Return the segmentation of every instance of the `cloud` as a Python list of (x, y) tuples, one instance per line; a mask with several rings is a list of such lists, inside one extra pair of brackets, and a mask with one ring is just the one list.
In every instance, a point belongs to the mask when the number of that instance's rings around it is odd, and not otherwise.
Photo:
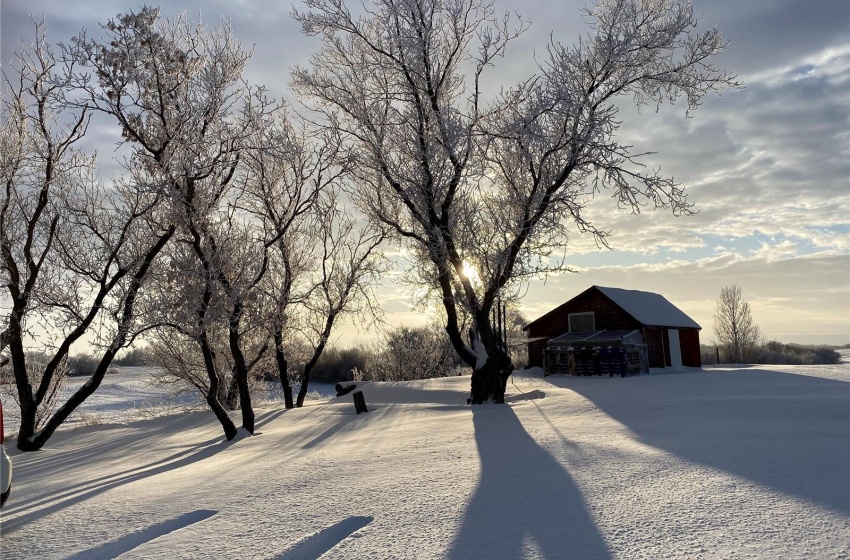
[[(662, 293), (695, 317), (709, 332), (713, 305), (722, 285), (740, 283), (765, 331), (786, 336), (828, 336), (847, 343), (850, 266), (846, 255), (850, 252), (850, 107), (846, 101), (850, 83), (850, 3), (838, 1), (803, 2), (796, 0), (694, 0), (694, 13), (705, 15), (697, 31), (716, 26), (731, 43), (717, 63), (740, 76), (747, 88), (710, 98), (688, 120), (681, 105), (638, 114), (624, 99), (619, 138), (638, 152), (656, 151), (642, 162), (683, 183), (700, 213), (678, 218), (666, 211), (616, 212), (616, 203), (603, 193), (588, 206), (587, 217), (600, 228), (612, 230), (612, 251), (599, 250), (589, 236), (572, 236), (567, 263), (581, 267), (583, 274), (553, 277), (545, 284), (535, 283), (523, 303), (532, 318), (594, 284), (641, 288)], [(246, 74), (248, 81), (267, 85), (273, 97), (288, 97), (289, 68), (296, 63), (305, 63), (319, 42), (300, 33), (297, 23), (289, 17), (290, 4), (250, 0), (209, 0), (201, 3), (176, 0), (162, 7), (168, 18), (185, 11), (190, 20), (197, 19), (200, 6), (205, 24), (214, 25), (229, 17), (236, 38), (255, 49)], [(535, 21), (529, 32), (520, 37), (488, 73), (484, 84), (492, 92), (535, 74), (534, 53), (543, 53), (550, 38), (570, 45), (590, 29), (578, 10), (585, 0), (554, 2), (545, 0), (495, 1), (496, 13), (515, 10)], [(59, 0), (3, 0), (0, 21), (3, 59), (11, 57), (18, 39), (31, 43), (34, 27), (27, 13), (45, 13), (50, 42), (66, 41), (84, 27), (98, 35), (98, 24), (119, 13), (139, 9), (137, 1), (95, 0), (70, 4)], [(411, 309), (412, 289), (390, 283), (381, 289), (393, 322), (412, 322), (422, 315)], [(112, 162), (115, 132), (95, 124), (86, 145), (99, 150), (105, 178), (119, 167)], [(388, 248), (388, 256), (398, 259), (404, 255)]]
[[(597, 226), (612, 230), (611, 244), (618, 249), (643, 252), (680, 251), (706, 244), (707, 236), (731, 239), (758, 236), (776, 237), (778, 243), (794, 243), (800, 254), (815, 250), (848, 251), (848, 234), (850, 171), (847, 92), (850, 87), (850, 46), (839, 46), (801, 55), (750, 77), (742, 76), (747, 83), (746, 89), (729, 93), (723, 98), (711, 98), (689, 119), (682, 118), (681, 112), (667, 107), (656, 113), (640, 115), (624, 107), (621, 142), (635, 145), (634, 151), (658, 151), (643, 162), (650, 168), (657, 168), (684, 184), (699, 214), (675, 219), (663, 210), (644, 212), (638, 215), (612, 212), (612, 201), (601, 197), (590, 206), (588, 216)], [(586, 242), (577, 239), (576, 250), (581, 254), (593, 251)], [(807, 68), (801, 79), (800, 68)]]

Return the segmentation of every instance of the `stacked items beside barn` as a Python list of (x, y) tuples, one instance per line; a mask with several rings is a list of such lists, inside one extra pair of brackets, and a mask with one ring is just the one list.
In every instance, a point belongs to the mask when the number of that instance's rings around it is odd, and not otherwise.
[(622, 376), (648, 372), (650, 368), (679, 367), (701, 367), (699, 343), (699, 325), (661, 295), (643, 291), (593, 286), (584, 292), (527, 325), (529, 365), (542, 367), (546, 375), (554, 374)]
[(624, 376), (637, 374), (647, 370), (646, 357), (646, 348), (641, 333), (636, 330), (603, 330), (588, 333), (582, 332), (569, 332), (549, 340), (543, 358), (543, 366), (545, 374), (596, 375)]

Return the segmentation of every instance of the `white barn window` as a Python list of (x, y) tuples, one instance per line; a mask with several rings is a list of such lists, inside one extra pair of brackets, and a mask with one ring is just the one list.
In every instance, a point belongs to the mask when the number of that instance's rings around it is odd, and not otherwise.
[(569, 325), (569, 332), (589, 332), (595, 330), (594, 312), (583, 312), (581, 313), (572, 313), (568, 315)]

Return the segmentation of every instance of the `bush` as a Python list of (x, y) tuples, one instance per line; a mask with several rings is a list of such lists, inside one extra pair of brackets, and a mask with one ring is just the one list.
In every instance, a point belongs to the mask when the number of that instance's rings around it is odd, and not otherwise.
[(113, 363), (119, 366), (131, 367), (148, 365), (148, 354), (145, 350), (138, 348), (130, 349), (120, 357), (113, 360)]
[[(389, 333), (385, 341), (375, 344), (371, 349), (362, 346), (350, 348), (326, 348), (311, 373), (311, 382), (326, 383), (335, 383), (343, 381), (353, 381), (355, 368), (364, 379), (374, 381), (395, 381), (421, 379), (453, 375), (460, 364), (455, 352), (442, 329), (431, 327), (411, 327), (403, 326), (395, 329)], [(303, 360), (293, 359), (290, 364), (291, 368), (291, 381), (295, 386), (300, 382), (299, 377), (303, 369)]]
[(388, 381), (413, 380), (449, 376), (460, 365), (456, 354), (442, 329), (435, 327), (413, 327), (401, 326), (389, 333), (386, 343), (376, 351), (374, 364), (366, 368), (366, 377), (373, 380)]
[(823, 345), (810, 345), (786, 344), (776, 341), (770, 341), (764, 345), (757, 351), (754, 363), (763, 364), (806, 365), (815, 365), (836, 364), (840, 363), (841, 358), (839, 353), (832, 347)]
[(368, 369), (373, 359), (371, 352), (361, 347), (340, 349), (334, 348), (326, 348), (313, 369), (310, 375), (311, 382), (330, 383), (336, 383), (342, 381), (353, 381), (353, 368), (363, 371)]
[(88, 354), (79, 354), (68, 359), (68, 374), (71, 376), (93, 376), (100, 361), (100, 359)]
[[(769, 341), (754, 350), (751, 363), (756, 364), (789, 365), (817, 365), (836, 364), (840, 363), (841, 357), (834, 347), (823, 345), (811, 345), (787, 344), (777, 341)], [(701, 345), (702, 365), (718, 364), (715, 346)], [(721, 361), (724, 355), (721, 350)]]

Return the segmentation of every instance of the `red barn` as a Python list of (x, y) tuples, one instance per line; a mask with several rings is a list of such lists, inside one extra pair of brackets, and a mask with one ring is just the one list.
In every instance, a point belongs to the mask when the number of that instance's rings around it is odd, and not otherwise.
[(527, 332), (529, 366), (544, 367), (548, 373), (566, 372), (560, 365), (562, 353), (567, 350), (600, 347), (628, 350), (631, 357), (631, 368), (646, 372), (648, 368), (676, 367), (680, 366), (701, 367), (699, 336), (700, 326), (661, 295), (649, 292), (597, 286), (593, 286), (582, 293), (530, 323), (523, 329)]

